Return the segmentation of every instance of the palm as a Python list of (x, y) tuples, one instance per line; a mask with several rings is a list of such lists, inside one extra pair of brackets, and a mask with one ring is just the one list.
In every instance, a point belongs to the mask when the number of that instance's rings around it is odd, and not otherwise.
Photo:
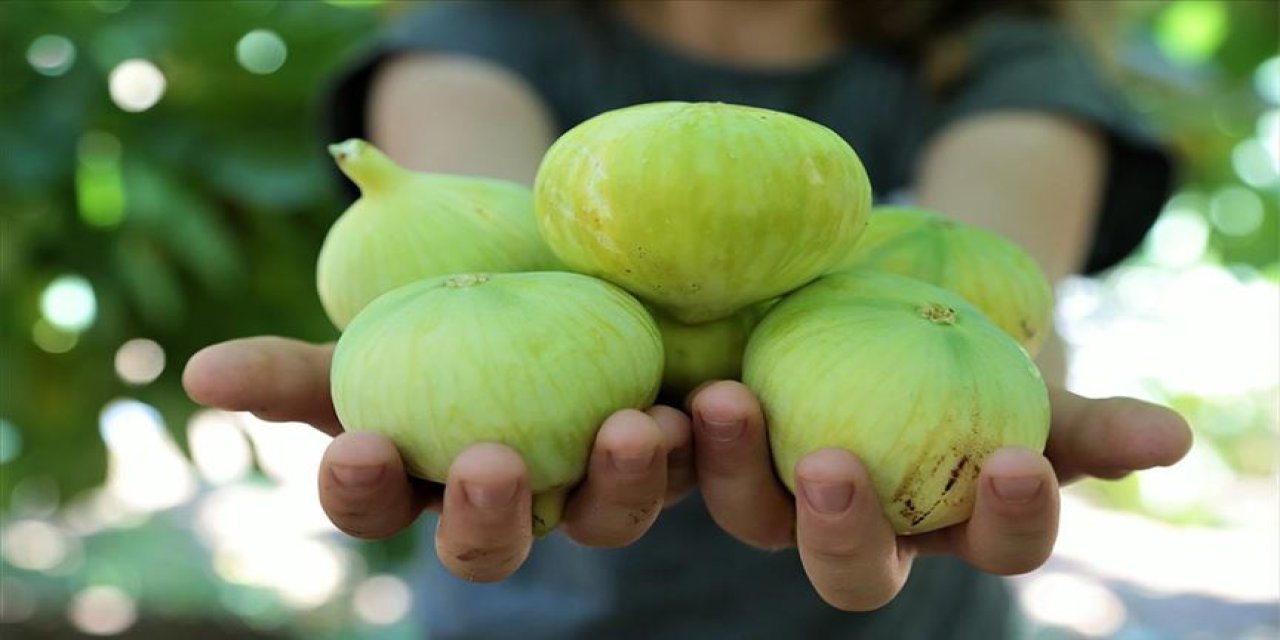
[[(1057, 529), (1059, 486), (1085, 475), (1109, 478), (1178, 461), (1190, 447), (1190, 430), (1182, 419), (1168, 409), (1131, 399), (1089, 400), (1062, 390), (1051, 392), (1052, 424), (1045, 455), (1019, 449), (1001, 449), (984, 463), (973, 516), (965, 523), (919, 536), (896, 537), (883, 516), (866, 471), (856, 457), (844, 450), (822, 450), (807, 456), (797, 467), (797, 498), (778, 482), (772, 468), (763, 413), (754, 396), (739, 382), (718, 382), (695, 391), (686, 414), (667, 407), (618, 412), (601, 426), (586, 477), (567, 507), (563, 531), (583, 544), (621, 547), (639, 538), (655, 520), (662, 504), (680, 499), (697, 480), (710, 514), (722, 528), (744, 542), (762, 548), (797, 547), (815, 589), (832, 605), (847, 609), (874, 609), (890, 601), (902, 587), (916, 555), (942, 553), (960, 556), (979, 569), (998, 574), (1022, 573), (1041, 565), (1051, 552)], [(409, 526), (424, 508), (442, 511), (436, 546), (442, 561), (457, 575), (474, 580), (501, 580), (521, 566), (530, 549), (530, 499), (523, 462), (510, 448), (480, 444), (457, 458), (445, 487), (409, 479), (392, 442), (371, 433), (344, 433), (333, 408), (327, 376), (333, 347), (265, 337), (228, 342), (202, 351), (189, 362), (183, 381), (195, 401), (229, 410), (250, 411), (267, 420), (306, 422), (335, 437), (320, 468), (321, 501), (337, 527), (359, 537), (387, 537)]]

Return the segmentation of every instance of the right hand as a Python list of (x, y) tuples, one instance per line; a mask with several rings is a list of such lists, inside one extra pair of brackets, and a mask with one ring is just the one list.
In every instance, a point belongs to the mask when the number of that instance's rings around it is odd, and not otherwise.
[[(333, 344), (317, 345), (276, 337), (257, 337), (230, 341), (205, 348), (190, 358), (182, 379), (189, 396), (200, 404), (232, 411), (249, 411), (263, 420), (305, 422), (334, 437), (321, 462), (319, 473), (320, 502), (335, 527), (354, 537), (373, 539), (389, 537), (412, 525), (424, 508), (441, 514), (436, 533), (436, 550), (441, 563), (460, 578), (480, 582), (498, 581), (514, 573), (528, 557), (532, 542), (531, 496), (525, 463), (513, 449), (497, 444), (476, 444), (454, 460), (444, 486), (409, 477), (393, 442), (372, 432), (345, 432), (336, 415), (330, 394), (329, 373)], [(622, 410), (608, 417), (598, 432), (583, 481), (569, 496), (560, 530), (580, 544), (595, 547), (622, 547), (635, 541), (651, 527), (662, 507), (676, 502), (694, 486), (691, 425), (684, 413), (664, 405), (644, 411)]]

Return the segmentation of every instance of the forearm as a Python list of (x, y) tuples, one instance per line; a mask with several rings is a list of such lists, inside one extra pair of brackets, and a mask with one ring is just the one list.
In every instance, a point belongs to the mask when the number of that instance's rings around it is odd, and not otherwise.
[(477, 60), (457, 57), (415, 54), (399, 57), (384, 64), (373, 81), (369, 98), (367, 127), (372, 142), (403, 165), (415, 170), (499, 178), (531, 185), (541, 158), (554, 137), (553, 119), (545, 105), (521, 79), (505, 69)]
[[(917, 194), (920, 205), (1004, 235), (1030, 252), (1053, 283), (1079, 271), (1087, 255), (1102, 189), (1106, 162), (1103, 136), (1085, 125), (1050, 115), (1015, 112), (1003, 112), (962, 121), (943, 131), (925, 152), (918, 175)], [(1060, 385), (1065, 377), (1065, 353), (1057, 333), (1051, 335), (1037, 361), (1049, 383)]]

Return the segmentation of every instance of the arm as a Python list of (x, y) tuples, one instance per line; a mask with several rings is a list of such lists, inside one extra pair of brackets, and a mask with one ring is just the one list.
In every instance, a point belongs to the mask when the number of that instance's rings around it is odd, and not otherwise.
[[(1103, 185), (1106, 163), (1104, 142), (1099, 132), (1076, 122), (1044, 114), (1005, 111), (961, 121), (942, 132), (923, 154), (918, 181), (918, 199), (921, 205), (1006, 236), (1030, 252), (1054, 284), (1079, 271), (1084, 261)], [(1063, 385), (1066, 369), (1063, 345), (1055, 332), (1048, 339), (1038, 361), (1047, 382), (1055, 386)]]
[(371, 141), (404, 166), (421, 171), (484, 176), (531, 184), (541, 159), (554, 138), (552, 115), (533, 91), (516, 75), (492, 64), (467, 58), (416, 54), (399, 57), (383, 65), (372, 82), (367, 120)]

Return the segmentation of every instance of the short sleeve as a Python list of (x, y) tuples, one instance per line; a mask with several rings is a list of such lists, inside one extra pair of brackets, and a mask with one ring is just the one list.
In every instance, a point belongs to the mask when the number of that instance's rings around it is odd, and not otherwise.
[(394, 55), (409, 52), (436, 52), (468, 56), (493, 63), (517, 75), (545, 100), (552, 101), (561, 93), (555, 87), (556, 69), (562, 67), (567, 50), (569, 21), (536, 4), (495, 0), (482, 1), (434, 1), (407, 15), (380, 34), (339, 71), (322, 96), (324, 134), (330, 141), (365, 136), (366, 108), (370, 82), (380, 63)]
[(1138, 248), (1174, 188), (1175, 160), (1156, 134), (1128, 104), (1120, 91), (1106, 81), (1084, 47), (1063, 26), (1046, 20), (1004, 16), (986, 21), (973, 33), (970, 51), (973, 60), (969, 71), (940, 107), (938, 127), (980, 112), (1005, 109), (1029, 109), (1061, 114), (1093, 125), (1106, 135), (1108, 163), (1101, 206), (1095, 225), (1093, 241), (1084, 269), (1091, 274), (1114, 266)]

